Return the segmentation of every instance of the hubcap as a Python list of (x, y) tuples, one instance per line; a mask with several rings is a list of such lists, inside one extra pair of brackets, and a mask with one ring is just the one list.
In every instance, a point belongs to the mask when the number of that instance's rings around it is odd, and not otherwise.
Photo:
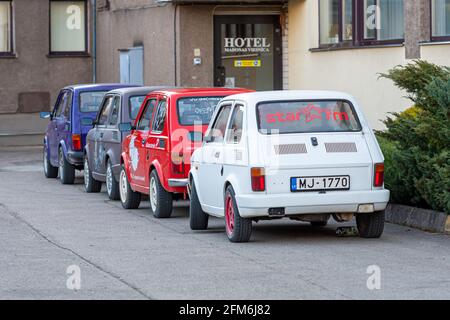
[(60, 179), (63, 180), (63, 172), (64, 172), (63, 168), (64, 164), (63, 155), (62, 151), (60, 151), (59, 158), (59, 169), (58, 167), (59, 175)]
[(47, 151), (44, 147), (43, 157), (44, 167), (44, 171), (47, 175), (48, 171), (48, 164)]
[(106, 184), (108, 195), (111, 195), (112, 187), (112, 172), (110, 164), (109, 166), (108, 164), (107, 169)]
[(234, 225), (234, 211), (233, 206), (232, 199), (230, 195), (227, 195), (226, 200), (225, 214), (226, 224), (226, 230), (228, 235), (230, 235), (233, 233)]
[(150, 183), (150, 201), (153, 212), (155, 212), (157, 207), (157, 191), (156, 182), (154, 178), (152, 176)]
[(127, 180), (126, 175), (124, 170), (122, 170), (120, 174), (120, 179), (119, 183), (120, 195), (121, 200), (124, 204), (126, 202), (127, 192)]
[(84, 179), (85, 187), (88, 188), (89, 184), (89, 166), (88, 161), (86, 158), (84, 161)]

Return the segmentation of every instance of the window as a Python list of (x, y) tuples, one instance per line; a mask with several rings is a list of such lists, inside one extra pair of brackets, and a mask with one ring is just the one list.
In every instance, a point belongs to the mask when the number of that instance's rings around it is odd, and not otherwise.
[(151, 122), (156, 105), (156, 99), (149, 99), (146, 104), (142, 115), (139, 121), (139, 123), (137, 127), (137, 130), (141, 130), (148, 131), (150, 128), (150, 122)]
[(53, 116), (56, 117), (57, 117), (61, 116), (62, 112), (67, 101), (67, 91), (65, 90), (61, 92), (58, 98), (57, 103), (53, 112)]
[(108, 116), (110, 112), (114, 101), (114, 97), (113, 96), (109, 96), (107, 97), (106, 97), (99, 115), (98, 114), (98, 119), (97, 124), (101, 126), (102, 126), (106, 125), (108, 118)]
[(106, 93), (106, 91), (96, 91), (92, 92), (84, 92), (80, 93), (80, 112), (85, 113), (96, 113), (98, 110), (101, 104)]
[(114, 99), (114, 103), (112, 108), (109, 123), (109, 125), (113, 126), (117, 125), (119, 117), (120, 103), (120, 97), (116, 96)]
[(13, 50), (12, 47), (12, 5), (11, 1), (0, 1), (0, 54), (4, 54), (7, 53), (11, 54)]
[(72, 103), (72, 93), (71, 91), (67, 91), (67, 93), (64, 100), (65, 100), (63, 110), (63, 114), (66, 119), (70, 119), (70, 114)]
[(352, 106), (346, 101), (328, 100), (330, 101), (302, 101), (268, 102), (257, 104), (257, 114), (259, 131), (264, 134), (276, 134), (324, 132), (344, 132), (361, 131), (361, 126)]
[(190, 126), (195, 124), (199, 124), (204, 125), (209, 123), (212, 116), (218, 103), (224, 97), (189, 97), (187, 98), (182, 98), (178, 99), (177, 104), (178, 119), (180, 124), (186, 126)]
[(140, 96), (133, 96), (129, 98), (129, 105), (130, 115), (130, 119), (135, 120), (137, 117), (141, 106), (146, 96), (144, 95)]
[(319, 0), (319, 41), (321, 47), (357, 46), (396, 43), (403, 43), (404, 35), (404, 0)]
[(87, 1), (50, 0), (50, 54), (60, 53), (67, 54), (78, 54), (87, 52)]
[(224, 105), (226, 106), (222, 106), (211, 129), (211, 133), (209, 134), (211, 138), (211, 142), (221, 142), (223, 141), (226, 128), (231, 110), (231, 105)]
[(240, 143), (242, 135), (243, 127), (243, 119), (244, 113), (243, 106), (241, 105), (236, 105), (234, 109), (233, 115), (231, 119), (230, 124), (227, 135), (227, 143), (232, 143), (236, 144)]
[(432, 14), (432, 40), (450, 40), (450, 0), (432, 0), (431, 2), (432, 10), (431, 8)]
[(152, 127), (152, 131), (157, 132), (162, 132), (164, 129), (164, 127), (166, 116), (167, 103), (166, 100), (162, 100), (158, 102), (158, 106), (156, 114), (153, 123)]

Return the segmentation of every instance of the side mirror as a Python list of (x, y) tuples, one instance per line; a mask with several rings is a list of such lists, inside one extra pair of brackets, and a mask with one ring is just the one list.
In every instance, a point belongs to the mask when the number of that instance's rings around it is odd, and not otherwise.
[(82, 118), (81, 121), (82, 126), (92, 126), (94, 122), (91, 118)]
[(205, 143), (209, 143), (213, 141), (213, 137), (209, 135), (205, 136), (203, 140)]
[(126, 132), (130, 131), (135, 130), (135, 127), (130, 123), (120, 123), (118, 126), (119, 131), (122, 132)]
[(50, 119), (51, 117), (51, 113), (49, 112), (40, 112), (40, 118), (43, 119)]

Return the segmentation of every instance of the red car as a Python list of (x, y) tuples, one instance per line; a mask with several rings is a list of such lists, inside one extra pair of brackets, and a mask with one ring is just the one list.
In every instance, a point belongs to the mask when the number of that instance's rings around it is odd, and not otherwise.
[(139, 207), (142, 194), (149, 195), (151, 210), (156, 218), (169, 218), (172, 212), (172, 204), (174, 200), (187, 198), (187, 180), (190, 167), (190, 159), (192, 152), (202, 144), (203, 135), (207, 128), (211, 117), (219, 101), (226, 96), (251, 91), (246, 89), (206, 88), (191, 88), (187, 89), (173, 89), (151, 92), (144, 100), (133, 126), (126, 123), (118, 125), (121, 131), (131, 130), (131, 134), (126, 137), (122, 146), (122, 169), (119, 182), (121, 204), (126, 209), (135, 209)]

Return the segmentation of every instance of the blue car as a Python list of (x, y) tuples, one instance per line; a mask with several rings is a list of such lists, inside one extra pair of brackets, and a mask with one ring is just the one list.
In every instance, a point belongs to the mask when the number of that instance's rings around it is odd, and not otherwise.
[(92, 125), (104, 96), (108, 91), (120, 88), (129, 87), (134, 87), (131, 85), (117, 84), (89, 84), (87, 85), (79, 85), (67, 86), (60, 91), (52, 112), (43, 112), (39, 115), (44, 119), (50, 119), (44, 139), (43, 157), (44, 173), (47, 178), (54, 178), (59, 177), (62, 184), (73, 184), (75, 179), (75, 170), (83, 170), (83, 152), (86, 141), (86, 136)]

